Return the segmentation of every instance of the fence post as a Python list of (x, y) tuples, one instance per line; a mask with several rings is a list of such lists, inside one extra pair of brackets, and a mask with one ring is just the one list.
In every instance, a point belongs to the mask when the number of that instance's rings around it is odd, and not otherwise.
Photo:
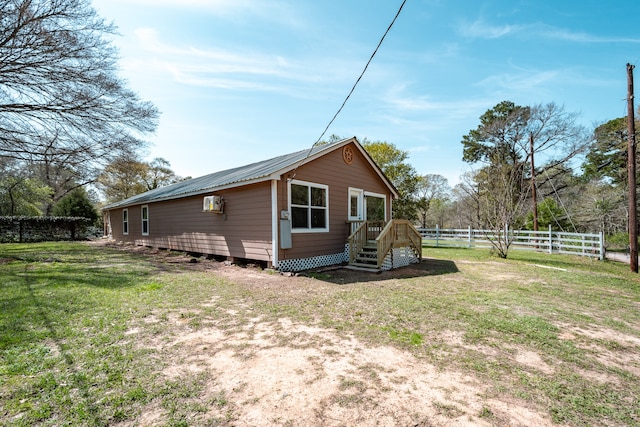
[(439, 239), (439, 226), (440, 225), (436, 224), (436, 247), (438, 247)]
[(550, 223), (549, 225), (549, 249), (548, 253), (551, 254), (553, 253), (553, 242), (552, 227)]
[(604, 240), (604, 233), (601, 231), (599, 234), (599, 242), (600, 256), (599, 258), (601, 261), (604, 260), (605, 255)]
[(468, 248), (472, 248), (472, 229), (470, 224), (468, 227)]

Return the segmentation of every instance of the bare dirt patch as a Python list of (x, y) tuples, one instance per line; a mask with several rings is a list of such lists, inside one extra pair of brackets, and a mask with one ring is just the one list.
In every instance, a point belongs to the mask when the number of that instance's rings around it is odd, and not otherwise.
[[(347, 426), (549, 426), (554, 425), (543, 409), (514, 398), (502, 399), (478, 378), (469, 373), (434, 365), (406, 351), (391, 347), (367, 344), (349, 335), (341, 335), (313, 324), (299, 323), (285, 317), (274, 321), (248, 316), (243, 307), (237, 305), (226, 310), (226, 317), (245, 317), (233, 329), (219, 328), (205, 317), (200, 319), (203, 326), (191, 329), (189, 322), (177, 315), (167, 316), (163, 321), (170, 332), (162, 339), (144, 331), (144, 323), (153, 324), (157, 319), (152, 315), (141, 324), (134, 326), (124, 335), (136, 340), (137, 345), (162, 355), (162, 376), (169, 382), (202, 384), (193, 404), (201, 409), (199, 415), (191, 421), (195, 425), (266, 426)], [(145, 254), (158, 261), (159, 268), (166, 269), (178, 264), (182, 268), (211, 272), (234, 283), (271, 288), (302, 288), (311, 281), (319, 282), (312, 277), (288, 277), (250, 265), (242, 267), (200, 257), (141, 247), (126, 247), (131, 251)], [(447, 274), (457, 271), (453, 262), (434, 261), (378, 274), (343, 269), (331, 270), (330, 285), (426, 276), (432, 274)], [(168, 419), (154, 400), (143, 408), (135, 425), (165, 425)], [(518, 353), (518, 361), (525, 367), (537, 366), (542, 371), (552, 371), (535, 353)], [(463, 337), (456, 331), (444, 331), (441, 338), (458, 347), (464, 346)], [(201, 307), (192, 307), (193, 312), (215, 306), (218, 302), (215, 298), (204, 302)]]
[[(376, 426), (434, 426), (553, 425), (546, 417), (527, 407), (524, 402), (503, 402), (486, 397), (486, 386), (468, 374), (447, 370), (440, 370), (408, 353), (390, 347), (368, 346), (353, 337), (343, 338), (328, 330), (292, 322), (285, 318), (273, 323), (259, 321), (249, 324), (241, 331), (229, 334), (214, 328), (207, 328), (183, 335), (162, 347), (169, 363), (162, 373), (169, 379), (203, 376), (209, 379), (200, 399), (205, 402), (224, 396), (225, 405), (212, 405), (206, 415), (207, 419), (232, 420), (229, 425), (239, 426), (314, 425), (332, 426), (347, 425)], [(141, 419), (152, 420), (157, 409), (151, 404)]]
[[(487, 393), (487, 386), (469, 374), (436, 367), (407, 352), (390, 347), (368, 345), (351, 336), (340, 336), (334, 332), (312, 325), (296, 323), (287, 318), (269, 322), (257, 317), (241, 322), (241, 328), (230, 331), (209, 325), (192, 329), (184, 318), (173, 315), (165, 319), (174, 339), (165, 341), (144, 333), (144, 324), (157, 321), (155, 317), (131, 328), (125, 335), (135, 337), (138, 345), (152, 349), (163, 355), (164, 368), (161, 374), (169, 381), (204, 381), (204, 387), (196, 400), (207, 408), (204, 418), (222, 425), (247, 426), (315, 425), (322, 426), (358, 425), (363, 426), (472, 426), (508, 425), (513, 426), (552, 425), (547, 415), (527, 407), (527, 403), (515, 401), (504, 402)], [(166, 269), (178, 264), (181, 268), (211, 272), (235, 283), (264, 288), (284, 288), (301, 287), (314, 277), (293, 277), (265, 271), (255, 265), (239, 266), (202, 257), (142, 247), (120, 246), (128, 251), (142, 253), (158, 261), (159, 268)], [(378, 274), (344, 269), (326, 269), (332, 283), (341, 284), (445, 274), (457, 271), (454, 263), (434, 259), (434, 263), (424, 263)], [(138, 421), (145, 425), (162, 425), (166, 420), (155, 402), (144, 408)], [(463, 338), (453, 330), (445, 339), (461, 347)], [(528, 365), (541, 361), (531, 354), (523, 354), (521, 362)], [(227, 317), (241, 316), (237, 305), (226, 310)], [(219, 303), (215, 298), (210, 301), (202, 301), (203, 309)], [(544, 371), (549, 368), (541, 362)]]

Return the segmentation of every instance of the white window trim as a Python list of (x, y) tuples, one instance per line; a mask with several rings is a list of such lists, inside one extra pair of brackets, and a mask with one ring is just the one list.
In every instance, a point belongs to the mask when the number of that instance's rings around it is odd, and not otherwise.
[[(123, 226), (122, 229), (123, 235), (128, 235), (129, 233), (129, 213), (127, 208), (124, 208), (122, 212), (122, 222)], [(125, 222), (126, 224), (126, 232), (125, 229)], [(125, 212), (126, 214), (126, 221), (125, 218)]]
[[(149, 209), (148, 205), (144, 205), (142, 206), (141, 207), (141, 235), (146, 236), (150, 235), (149, 234), (150, 229), (149, 222)], [(146, 207), (147, 215), (147, 216), (146, 220), (145, 221), (144, 217), (143, 213)], [(148, 231), (144, 232), (144, 222), (146, 221), (147, 225), (147, 230)]]
[[(353, 221), (363, 221), (365, 216), (364, 203), (364, 190), (357, 188), (348, 187), (348, 192), (348, 220)], [(360, 211), (358, 216), (351, 216), (351, 212), (352, 208), (351, 199), (352, 193), (358, 192), (358, 202)]]
[(366, 209), (367, 211), (366, 202), (366, 198), (367, 196), (379, 198), (383, 199), (384, 207), (384, 220), (386, 223), (387, 219), (387, 199), (386, 195), (379, 193), (369, 192), (365, 191), (363, 196), (364, 200), (363, 211), (364, 209), (364, 215), (366, 218)]
[(288, 209), (292, 218), (291, 186), (293, 184), (294, 184), (323, 189), (325, 190), (326, 198), (325, 216), (325, 220), (326, 228), (310, 228), (311, 220), (309, 217), (309, 228), (294, 228), (292, 224), (291, 233), (324, 233), (329, 232), (329, 221), (330, 217), (329, 212), (329, 189), (328, 185), (320, 184), (306, 181), (296, 180), (288, 180), (288, 186), (287, 190), (288, 194)]

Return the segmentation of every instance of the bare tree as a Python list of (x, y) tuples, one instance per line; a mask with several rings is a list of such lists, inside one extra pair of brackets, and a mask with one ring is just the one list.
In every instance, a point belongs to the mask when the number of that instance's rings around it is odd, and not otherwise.
[(461, 220), (460, 224), (468, 224), (474, 228), (483, 230), (485, 236), (491, 243), (497, 255), (502, 258), (506, 258), (514, 239), (513, 235), (510, 231), (514, 228), (518, 228), (523, 224), (525, 211), (524, 206), (528, 193), (520, 191), (522, 176), (522, 165), (503, 164), (488, 166), (464, 175), (463, 182), (456, 186), (455, 192), (457, 196), (456, 203)]
[[(46, 178), (48, 170), (63, 170), (72, 175), (77, 185), (94, 181), (101, 166), (122, 155), (134, 153), (146, 144), (141, 137), (155, 130), (159, 113), (151, 103), (143, 102), (117, 75), (117, 53), (108, 37), (115, 34), (115, 27), (98, 17), (88, 0), (0, 0), (0, 156), (26, 163), (42, 165)], [(55, 197), (65, 196), (63, 191)]]
[[(489, 229), (492, 236), (488, 236), (500, 256), (506, 258), (511, 242), (510, 234), (505, 230), (520, 225), (526, 212), (523, 206), (531, 187), (529, 183), (536, 178), (536, 172), (554, 170), (571, 170), (561, 167), (585, 149), (589, 139), (584, 128), (576, 123), (577, 115), (564, 112), (563, 108), (553, 103), (531, 107), (520, 107), (509, 101), (503, 101), (481, 116), (479, 127), (463, 137), (463, 160), (470, 163), (483, 165), (473, 176), (472, 182), (467, 185), (469, 197), (474, 198), (477, 208), (476, 221)], [(531, 166), (532, 156), (537, 156), (538, 164), (544, 164), (534, 170)]]

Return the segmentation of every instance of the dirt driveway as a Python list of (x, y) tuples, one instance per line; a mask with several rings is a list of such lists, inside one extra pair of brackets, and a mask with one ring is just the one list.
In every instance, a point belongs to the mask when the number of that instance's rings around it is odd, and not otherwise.
[[(205, 387), (198, 399), (206, 408), (207, 425), (264, 426), (553, 426), (547, 415), (529, 407), (524, 401), (498, 399), (478, 378), (466, 373), (439, 368), (397, 348), (368, 345), (351, 336), (309, 324), (300, 323), (284, 317), (274, 321), (257, 316), (246, 319), (251, 306), (228, 308), (226, 315), (230, 319), (243, 317), (234, 330), (212, 326), (202, 327), (195, 330), (188, 327), (189, 320), (177, 315), (162, 319), (151, 316), (145, 321), (150, 329), (161, 322), (179, 332), (169, 341), (148, 335), (140, 328), (134, 328), (125, 334), (137, 337), (141, 346), (159, 350), (166, 363), (163, 373), (167, 380), (180, 382), (205, 381)], [(168, 256), (162, 252), (139, 247), (128, 249), (155, 257), (165, 265), (180, 264), (181, 268), (209, 271), (233, 282), (253, 286), (298, 289), (316, 279), (302, 276), (287, 277), (249, 266), (241, 267), (201, 258), (196, 261), (190, 256)], [(353, 283), (365, 280), (380, 280), (431, 274), (430, 269), (450, 269), (456, 267), (444, 262), (418, 265), (379, 274), (341, 269), (330, 271), (334, 283)], [(151, 404), (145, 408), (135, 425), (165, 425), (165, 408)], [(535, 354), (518, 354), (524, 364), (545, 365)], [(462, 345), (462, 336), (454, 333), (445, 338), (458, 345)], [(219, 296), (204, 302), (203, 307), (219, 305)]]

